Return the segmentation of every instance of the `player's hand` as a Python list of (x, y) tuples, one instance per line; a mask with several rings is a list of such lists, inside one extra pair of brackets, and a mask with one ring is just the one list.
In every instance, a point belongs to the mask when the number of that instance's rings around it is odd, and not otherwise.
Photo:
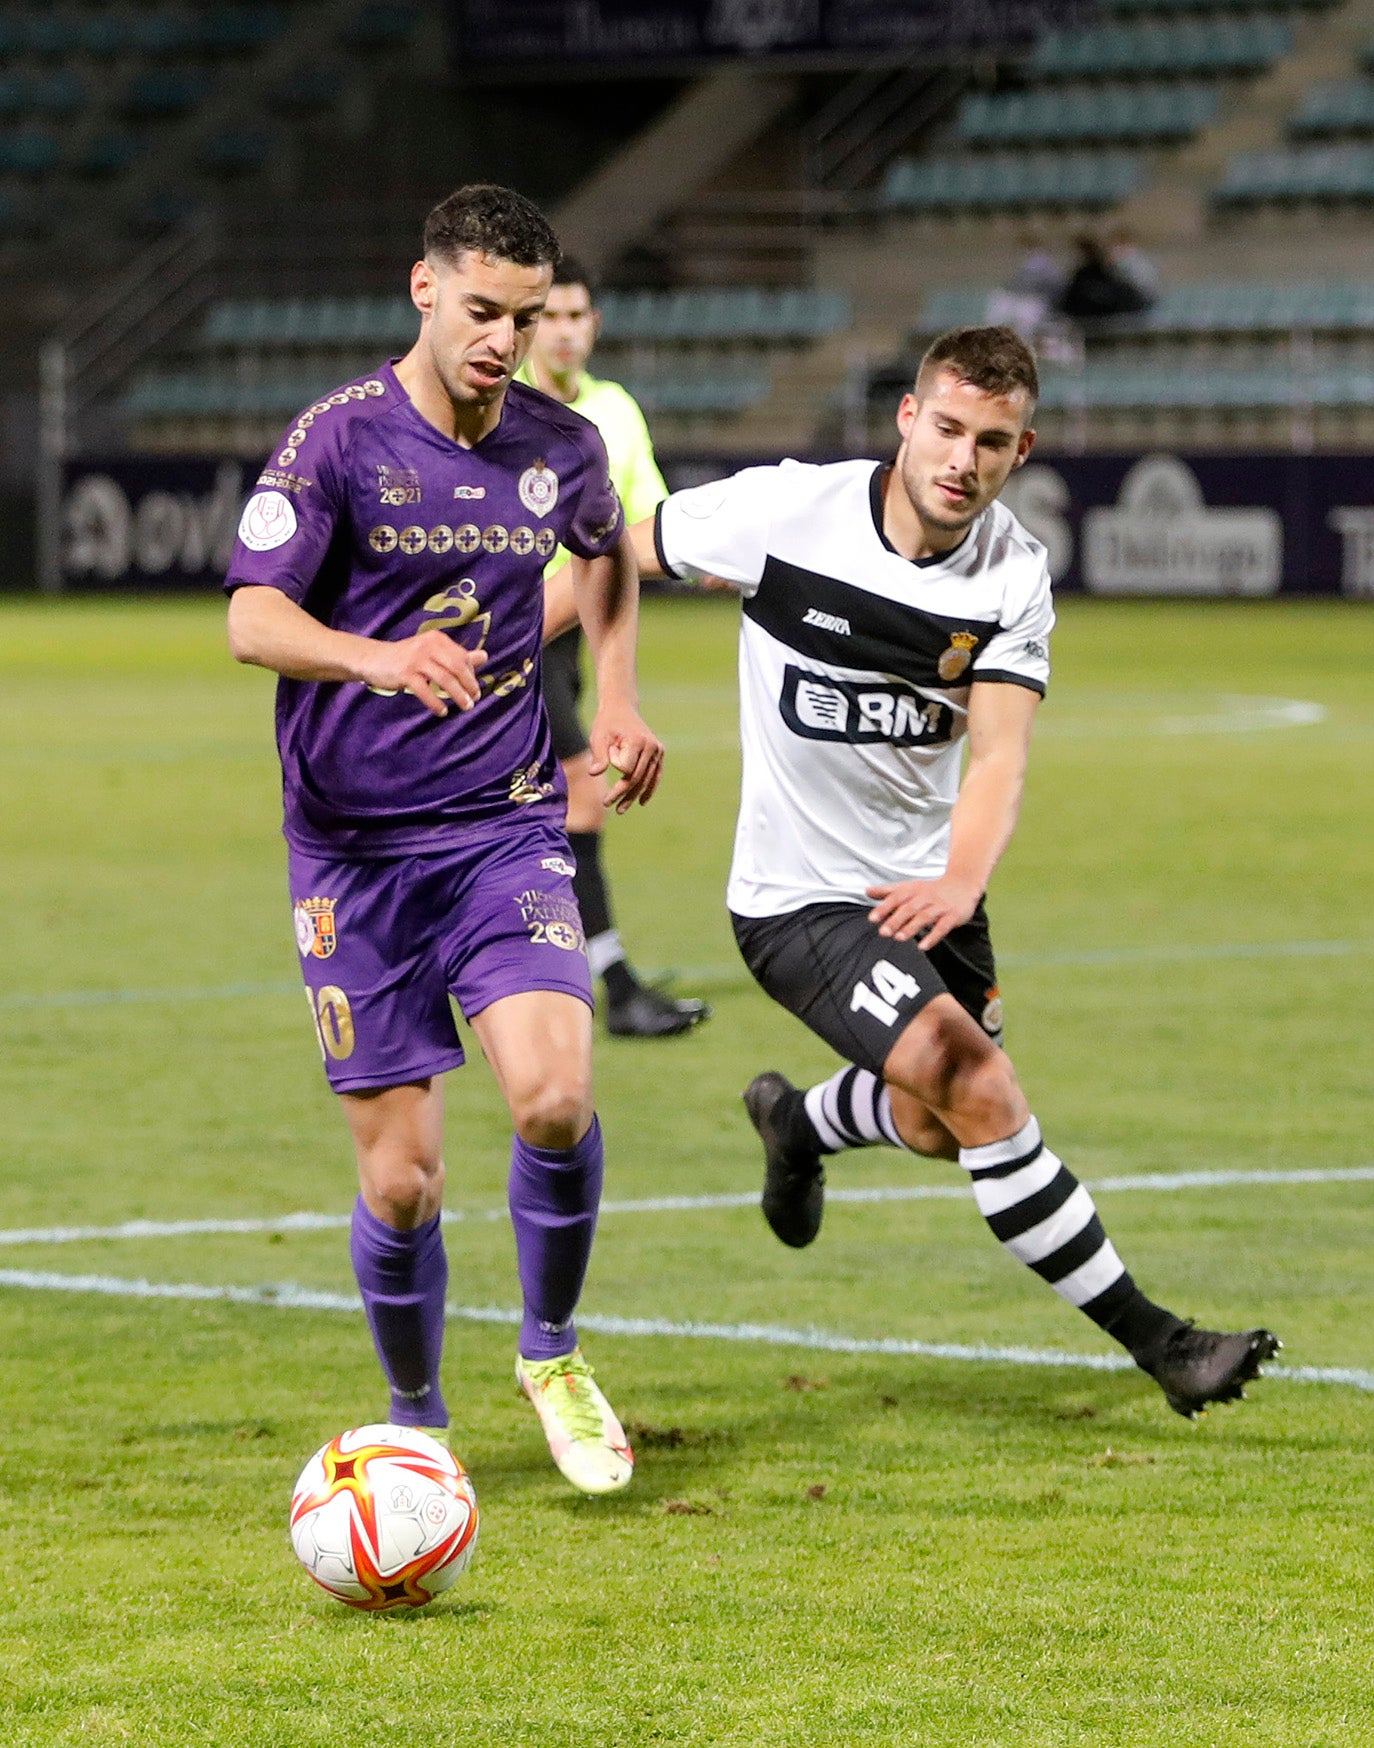
[(622, 775), (606, 793), (602, 805), (623, 815), (636, 800), (643, 806), (655, 792), (662, 770), (665, 748), (631, 706), (611, 703), (599, 709), (589, 735), (592, 758), (588, 768), (591, 774), (598, 775), (612, 767)]
[(429, 630), (399, 641), (374, 640), (362, 666), (361, 679), (376, 690), (390, 693), (409, 692), (438, 717), (447, 717), (450, 701), (462, 712), (472, 709), (482, 695), (476, 673), (489, 660), (485, 651), (467, 649), (441, 630)]
[(877, 901), (868, 915), (883, 937), (901, 941), (909, 940), (918, 935), (917, 946), (927, 951), (972, 917), (982, 892), (947, 875), (935, 880), (913, 880), (867, 888), (867, 896)]

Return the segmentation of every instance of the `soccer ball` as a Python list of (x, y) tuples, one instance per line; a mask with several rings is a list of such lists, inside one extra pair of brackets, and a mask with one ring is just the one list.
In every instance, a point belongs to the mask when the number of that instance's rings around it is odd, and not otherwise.
[(313, 1455), (300, 1474), (291, 1501), (290, 1532), (294, 1550), (311, 1577), (333, 1597), (354, 1607), (371, 1611), (424, 1606), (455, 1583), (471, 1561), (478, 1535), (478, 1505), (473, 1485), (462, 1464), (441, 1444), (415, 1428), (374, 1423), (338, 1435)]

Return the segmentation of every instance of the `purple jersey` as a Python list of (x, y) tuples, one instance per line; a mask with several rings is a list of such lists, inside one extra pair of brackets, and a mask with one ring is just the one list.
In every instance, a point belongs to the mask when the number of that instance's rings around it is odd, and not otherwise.
[(479, 675), (482, 697), (472, 710), (437, 718), (410, 694), (383, 694), (357, 683), (279, 681), (276, 711), (287, 841), (307, 853), (381, 857), (459, 846), (473, 827), (518, 810), (562, 816), (564, 785), (552, 749), (541, 689), (542, 579), (546, 561), (560, 543), (583, 558), (599, 557), (616, 545), (622, 516), (600, 436), (588, 420), (518, 382), (508, 388), (499, 425), (474, 447), (465, 449), (424, 420), (389, 366), (316, 402), (296, 419), (245, 506), (225, 587), (271, 585), (333, 629), (392, 642), (435, 627), (488, 655)]

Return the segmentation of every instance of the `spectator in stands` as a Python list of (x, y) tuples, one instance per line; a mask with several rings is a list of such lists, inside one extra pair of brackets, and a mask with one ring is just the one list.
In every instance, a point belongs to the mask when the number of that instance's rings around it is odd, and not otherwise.
[(1136, 282), (1114, 264), (1108, 245), (1089, 233), (1082, 233), (1075, 241), (1077, 263), (1058, 301), (1058, 311), (1078, 323), (1088, 323), (1115, 316), (1142, 312), (1153, 301)]
[(1135, 235), (1127, 225), (1117, 225), (1108, 235), (1108, 256), (1113, 270), (1137, 288), (1147, 302), (1144, 307), (1150, 307), (1159, 299), (1160, 275), (1157, 263), (1141, 249)]
[(1010, 326), (1032, 345), (1056, 308), (1065, 288), (1066, 276), (1058, 257), (1038, 231), (1026, 231), (1020, 239), (1021, 258), (1007, 282), (990, 295), (987, 313), (988, 324)]

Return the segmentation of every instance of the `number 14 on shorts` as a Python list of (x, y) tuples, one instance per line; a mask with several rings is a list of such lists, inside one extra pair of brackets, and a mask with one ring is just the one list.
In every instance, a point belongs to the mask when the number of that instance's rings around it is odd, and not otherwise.
[(895, 1024), (899, 1016), (898, 1004), (917, 995), (920, 989), (919, 981), (884, 958), (874, 963), (868, 974), (868, 981), (861, 980), (854, 987), (850, 1004), (850, 1012), (867, 1012), (889, 1028)]

